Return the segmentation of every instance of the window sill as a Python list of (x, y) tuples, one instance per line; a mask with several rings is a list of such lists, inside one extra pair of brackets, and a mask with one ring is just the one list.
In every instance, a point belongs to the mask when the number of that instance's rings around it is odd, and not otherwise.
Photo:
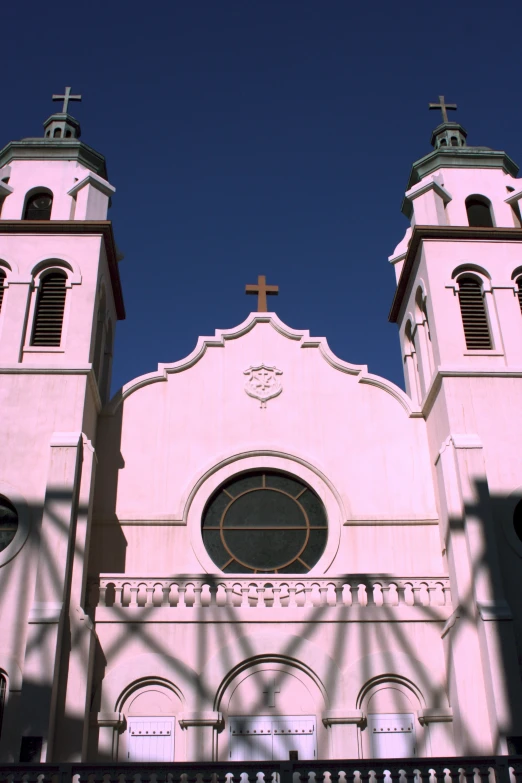
[(29, 346), (23, 348), (23, 354), (30, 353), (64, 353), (65, 351), (64, 347), (44, 346)]
[(504, 352), (497, 350), (468, 350), (464, 352), (464, 356), (504, 356)]

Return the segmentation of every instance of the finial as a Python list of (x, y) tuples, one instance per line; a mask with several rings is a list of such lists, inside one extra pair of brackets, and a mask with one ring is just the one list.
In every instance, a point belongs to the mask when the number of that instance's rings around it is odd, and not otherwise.
[(457, 110), (457, 104), (446, 104), (445, 101), (444, 96), (439, 96), (439, 103), (429, 103), (429, 110), (436, 110), (440, 109), (442, 113), (443, 121), (445, 123), (449, 122), (448, 118), (447, 113), (448, 110)]
[(63, 100), (62, 114), (67, 114), (69, 101), (82, 101), (82, 95), (71, 95), (71, 87), (67, 86), (65, 89), (65, 95), (60, 95), (52, 94), (52, 100), (55, 101)]
[(279, 291), (278, 285), (266, 285), (266, 276), (258, 276), (258, 280), (257, 285), (246, 285), (245, 292), (248, 294), (257, 294), (258, 300), (257, 312), (267, 312), (267, 295), (277, 295)]

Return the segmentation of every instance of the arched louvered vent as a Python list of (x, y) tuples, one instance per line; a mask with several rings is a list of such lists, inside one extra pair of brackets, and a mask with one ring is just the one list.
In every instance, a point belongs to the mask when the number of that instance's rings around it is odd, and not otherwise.
[(2, 731), (3, 715), (4, 710), (6, 687), (6, 681), (4, 676), (0, 672), (0, 736)]
[(520, 307), (522, 313), (522, 276), (516, 280), (516, 281), (518, 289), (517, 294)]
[(486, 350), (491, 349), (491, 338), (481, 283), (475, 277), (461, 277), (459, 281), (459, 299), (464, 331), (467, 350)]
[(50, 220), (53, 201), (53, 197), (51, 191), (43, 191), (35, 193), (29, 197), (26, 203), (24, 213), (24, 220)]
[(5, 272), (1, 269), (0, 270), (0, 311), (1, 313), (2, 306), (5, 287), (5, 280), (6, 276)]
[(45, 276), (41, 281), (37, 299), (32, 341), (33, 346), (60, 346), (66, 293), (66, 277), (64, 273), (58, 272), (52, 272)]

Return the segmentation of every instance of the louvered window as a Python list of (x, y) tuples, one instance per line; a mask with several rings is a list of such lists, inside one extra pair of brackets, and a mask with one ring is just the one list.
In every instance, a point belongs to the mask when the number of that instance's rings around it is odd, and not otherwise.
[(41, 281), (37, 299), (32, 340), (32, 346), (60, 346), (63, 322), (66, 292), (66, 275), (60, 272), (52, 272), (45, 276)]
[(5, 699), (6, 685), (6, 681), (4, 676), (0, 673), (0, 737), (2, 732), (2, 727), (4, 707)]
[(464, 277), (459, 279), (459, 299), (464, 331), (467, 350), (487, 350), (492, 348), (490, 332), (481, 283), (475, 277)]
[(520, 307), (522, 313), (522, 277), (519, 277), (516, 281), (518, 288), (517, 294)]
[(0, 310), (1, 312), (2, 306), (5, 287), (5, 280), (6, 276), (4, 271), (0, 269)]

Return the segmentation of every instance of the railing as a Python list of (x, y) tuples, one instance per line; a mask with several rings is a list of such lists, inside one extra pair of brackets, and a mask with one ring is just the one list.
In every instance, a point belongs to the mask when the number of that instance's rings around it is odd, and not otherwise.
[(281, 783), (520, 783), (522, 776), (522, 756), (501, 756), (497, 757), (465, 757), (414, 759), (353, 760), (274, 762), (143, 763), (71, 764), (0, 764), (0, 783), (270, 783), (275, 780)]
[(90, 606), (131, 608), (146, 607), (177, 607), (198, 608), (202, 607), (277, 608), (373, 606), (411, 606), (442, 607), (451, 605), (449, 579), (441, 577), (417, 578), (401, 578), (366, 575), (347, 578), (323, 578), (303, 577), (288, 579), (280, 576), (259, 578), (255, 577), (187, 576), (168, 578), (135, 577), (105, 574), (91, 584)]

